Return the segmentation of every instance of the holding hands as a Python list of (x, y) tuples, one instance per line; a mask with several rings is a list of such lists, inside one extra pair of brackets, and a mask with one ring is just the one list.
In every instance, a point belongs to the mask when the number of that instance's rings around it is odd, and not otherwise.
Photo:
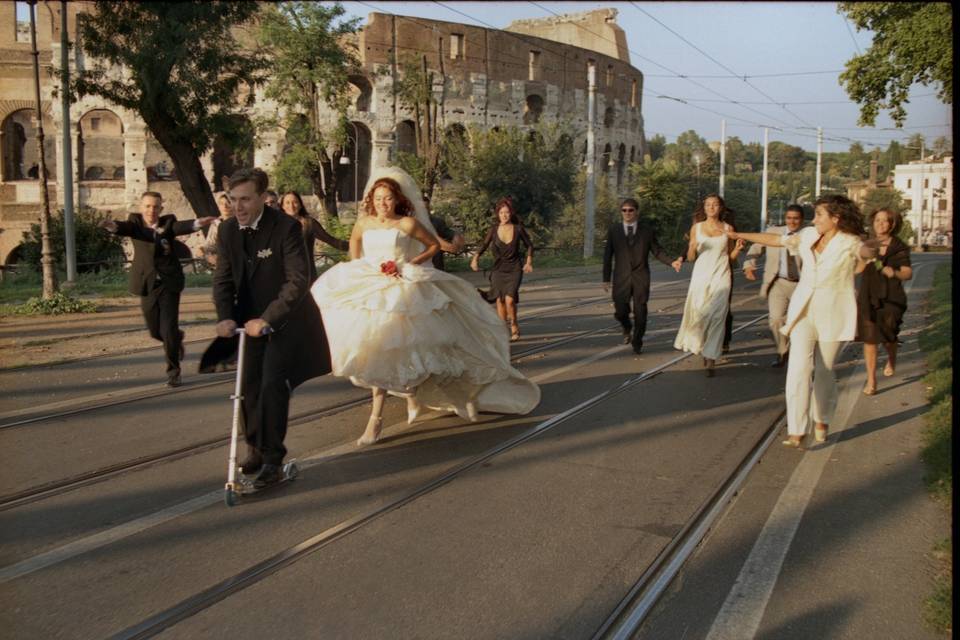
[(675, 272), (680, 273), (683, 262), (683, 257), (679, 257), (670, 264), (674, 268)]

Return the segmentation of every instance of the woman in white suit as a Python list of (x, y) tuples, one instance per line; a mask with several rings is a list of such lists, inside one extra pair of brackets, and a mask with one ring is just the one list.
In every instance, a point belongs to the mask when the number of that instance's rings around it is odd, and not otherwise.
[(833, 195), (820, 198), (816, 203), (813, 225), (790, 237), (764, 233), (728, 233), (729, 237), (776, 247), (786, 247), (789, 252), (800, 255), (802, 264), (799, 282), (789, 303), (786, 321), (780, 332), (791, 339), (786, 384), (788, 436), (783, 445), (799, 448), (809, 426), (811, 415), (811, 375), (813, 375), (812, 396), (812, 413), (815, 441), (825, 442), (836, 405), (837, 389), (833, 370), (836, 357), (843, 342), (854, 339), (857, 325), (857, 305), (854, 284), (854, 275), (859, 258), (872, 259), (877, 253), (875, 241), (863, 242), (864, 228), (861, 214), (856, 204), (843, 196)]

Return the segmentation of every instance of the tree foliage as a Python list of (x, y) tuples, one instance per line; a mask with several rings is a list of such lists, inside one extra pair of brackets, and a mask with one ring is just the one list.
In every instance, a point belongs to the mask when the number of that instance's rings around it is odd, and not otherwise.
[(631, 166), (630, 180), (635, 185), (634, 194), (640, 205), (640, 215), (642, 220), (653, 225), (657, 233), (659, 242), (670, 251), (680, 251), (683, 245), (683, 234), (689, 229), (696, 200), (694, 179), (679, 164), (662, 160), (643, 165), (636, 164)]
[[(354, 46), (345, 40), (345, 36), (356, 31), (359, 19), (344, 20), (345, 11), (339, 3), (328, 5), (312, 2), (283, 2), (265, 5), (260, 23), (260, 37), (269, 61), (269, 78), (266, 83), (265, 95), (280, 105), (283, 113), (258, 123), (258, 128), (273, 129), (279, 127), (286, 131), (285, 146), (274, 171), (277, 184), (303, 192), (312, 190), (321, 200), (328, 215), (337, 215), (337, 183), (342, 176), (339, 160), (348, 141), (349, 76), (358, 71), (359, 63)], [(304, 189), (306, 180), (313, 189)]]
[(530, 132), (515, 127), (485, 131), (475, 129), (469, 130), (468, 141), (451, 140), (448, 169), (451, 179), (450, 186), (444, 189), (443, 198), (434, 206), (437, 212), (454, 220), (465, 230), (467, 238), (473, 241), (481, 239), (493, 220), (493, 206), (500, 197), (509, 196), (513, 199), (516, 210), (533, 235), (535, 243), (541, 246), (549, 240), (552, 224), (559, 216), (565, 202), (571, 201), (578, 165), (570, 136), (563, 125), (541, 125)]
[(264, 65), (262, 57), (255, 51), (243, 47), (234, 35), (235, 29), (252, 21), (258, 10), (258, 3), (218, 1), (168, 2), (117, 2), (97, 0), (93, 10), (78, 15), (79, 43), (87, 57), (85, 66), (80, 67), (71, 88), (75, 96), (95, 95), (139, 114), (158, 142), (171, 158), (184, 193), (196, 215), (217, 215), (218, 211), (200, 163), (200, 156), (210, 149), (216, 137), (240, 145), (250, 138), (241, 121), (233, 116), (240, 106), (236, 97), (242, 87), (251, 87), (259, 82)]
[[(109, 215), (87, 207), (81, 207), (75, 214), (75, 222), (77, 265), (78, 272), (98, 271), (105, 266), (115, 266), (125, 259), (121, 237), (112, 234), (104, 233), (99, 227), (100, 222), (110, 217)], [(41, 238), (40, 223), (31, 224), (30, 230), (23, 233), (23, 241), (21, 247), (21, 257), (24, 263), (38, 270), (41, 266)], [(66, 256), (65, 232), (63, 212), (59, 211), (57, 215), (51, 216), (50, 227), (50, 238), (54, 256)]]
[(859, 125), (872, 127), (881, 108), (886, 109), (898, 127), (902, 126), (907, 114), (903, 105), (908, 102), (909, 91), (914, 82), (925, 86), (939, 85), (938, 98), (946, 104), (952, 104), (953, 34), (952, 29), (952, 8), (950, 3), (931, 2), (840, 2), (837, 8), (860, 30), (867, 29), (874, 33), (873, 42), (867, 51), (849, 60), (839, 78), (851, 99), (860, 105)]

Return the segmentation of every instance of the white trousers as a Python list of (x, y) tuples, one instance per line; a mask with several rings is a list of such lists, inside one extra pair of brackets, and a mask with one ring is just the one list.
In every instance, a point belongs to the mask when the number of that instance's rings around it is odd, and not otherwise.
[(834, 373), (835, 359), (842, 345), (842, 341), (819, 341), (815, 324), (805, 312), (794, 326), (790, 334), (790, 347), (785, 389), (787, 410), (788, 434), (792, 436), (802, 436), (807, 433), (811, 421), (827, 424), (832, 423), (837, 401), (837, 382)]
[(778, 355), (785, 355), (789, 349), (789, 338), (780, 333), (780, 329), (785, 325), (790, 298), (797, 286), (797, 282), (792, 282), (783, 278), (776, 278), (770, 286), (767, 293), (769, 316), (769, 325), (776, 347)]

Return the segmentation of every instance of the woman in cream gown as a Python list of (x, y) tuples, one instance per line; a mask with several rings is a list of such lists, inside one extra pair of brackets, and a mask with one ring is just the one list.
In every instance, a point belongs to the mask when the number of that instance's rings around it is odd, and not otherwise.
[(704, 199), (701, 210), (694, 217), (702, 219), (691, 227), (687, 261), (695, 261), (680, 327), (674, 345), (676, 349), (703, 355), (707, 376), (712, 376), (715, 361), (721, 354), (731, 286), (731, 261), (735, 260), (743, 246), (743, 241), (732, 242), (728, 239), (727, 232), (734, 229), (724, 221), (725, 205), (719, 195), (711, 194)]
[(433, 268), (431, 258), (440, 248), (416, 183), (401, 169), (387, 168), (376, 171), (370, 179), (350, 241), (350, 261), (333, 266), (316, 280), (310, 291), (320, 308), (329, 341), (334, 375), (348, 377), (357, 386), (371, 388), (373, 399), (370, 420), (357, 445), (373, 444), (381, 436), (383, 403), (387, 393), (408, 398), (408, 422), (413, 422), (423, 408), (454, 412), (472, 422), (479, 411), (525, 414), (533, 410), (540, 401), (540, 389), (510, 365), (508, 334), (502, 321), (477, 294), (475, 288), (461, 278)]

